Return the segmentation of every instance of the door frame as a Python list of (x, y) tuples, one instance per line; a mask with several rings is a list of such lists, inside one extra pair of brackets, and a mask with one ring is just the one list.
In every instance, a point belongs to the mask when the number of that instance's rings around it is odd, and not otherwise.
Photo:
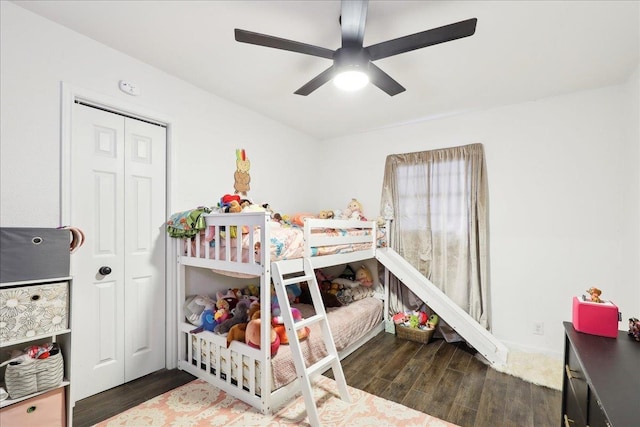
[[(170, 216), (171, 196), (174, 190), (172, 186), (175, 181), (171, 178), (174, 167), (174, 148), (172, 142), (172, 121), (170, 117), (162, 113), (106, 95), (91, 90), (78, 87), (63, 81), (61, 85), (61, 143), (60, 212), (61, 224), (70, 225), (71, 211), (71, 138), (73, 126), (73, 104), (78, 101), (112, 112), (166, 126), (166, 195), (165, 218)], [(177, 295), (174, 278), (177, 270), (176, 262), (169, 262), (176, 259), (175, 242), (166, 234), (165, 243), (166, 307), (165, 368), (170, 369), (177, 367), (177, 321), (176, 317)], [(70, 310), (70, 319), (73, 320), (73, 312)], [(72, 401), (72, 407), (76, 401)]]

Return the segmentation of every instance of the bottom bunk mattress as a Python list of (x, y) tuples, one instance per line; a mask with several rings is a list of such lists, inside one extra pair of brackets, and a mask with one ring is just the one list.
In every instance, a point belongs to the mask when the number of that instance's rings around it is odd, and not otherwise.
[[(230, 349), (226, 349), (226, 339), (222, 336), (209, 333), (192, 334), (187, 343), (191, 346), (192, 366), (199, 366), (203, 373), (200, 377), (205, 379), (211, 373), (247, 391), (254, 390), (255, 395), (260, 395), (262, 390), (260, 379), (261, 363), (255, 359), (256, 349), (233, 341)], [(341, 307), (330, 307), (326, 309), (329, 323), (337, 350), (341, 352), (365, 336), (383, 321), (383, 301), (374, 297), (368, 297)], [(275, 390), (290, 383), (296, 379), (296, 372), (289, 345), (281, 345), (271, 362), (271, 389)], [(308, 338), (300, 343), (308, 367), (328, 354), (322, 338), (321, 325), (316, 323), (311, 325)], [(292, 306), (300, 310), (305, 319), (315, 314), (314, 306), (306, 304), (293, 304)], [(230, 378), (226, 377), (230, 370)], [(197, 371), (192, 374), (199, 376)]]

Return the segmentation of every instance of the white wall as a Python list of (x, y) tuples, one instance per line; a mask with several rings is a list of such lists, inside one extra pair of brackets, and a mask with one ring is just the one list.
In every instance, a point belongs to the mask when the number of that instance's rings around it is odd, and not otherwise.
[[(378, 216), (384, 163), (387, 154), (419, 151), (475, 143), (484, 143), (488, 170), (490, 213), (492, 322), (494, 334), (510, 347), (560, 355), (562, 351), (562, 321), (571, 320), (571, 299), (593, 285), (603, 289), (603, 297), (618, 304), (624, 318), (640, 314), (639, 232), (638, 227), (640, 192), (638, 122), (638, 74), (628, 84), (456, 116), (324, 141), (326, 166), (339, 173), (328, 175), (319, 188), (331, 188), (330, 196), (323, 199), (324, 206), (344, 208), (350, 197), (360, 198), (367, 216)], [(545, 334), (541, 336), (532, 334), (532, 321), (544, 321)], [(629, 112), (629, 105), (635, 103), (635, 119)], [(624, 321), (619, 328), (627, 329)]]
[[(268, 202), (286, 212), (307, 203), (312, 197), (301, 180), (292, 178), (306, 175), (306, 166), (302, 162), (283, 165), (282, 153), (295, 153), (302, 146), (315, 150), (314, 139), (222, 99), (41, 17), (3, 0), (0, 4), (1, 19), (0, 48), (0, 83), (2, 123), (0, 134), (0, 226), (33, 226), (54, 227), (60, 225), (60, 87), (61, 81), (160, 113), (170, 118), (173, 162), (171, 211), (184, 210), (200, 205), (215, 205), (223, 194), (234, 192), (235, 148), (245, 148), (251, 161), (251, 190), (248, 195), (256, 202)], [(139, 97), (132, 97), (117, 90), (120, 79), (131, 80), (140, 86), (142, 93)], [(286, 188), (288, 191), (273, 191), (273, 188)]]

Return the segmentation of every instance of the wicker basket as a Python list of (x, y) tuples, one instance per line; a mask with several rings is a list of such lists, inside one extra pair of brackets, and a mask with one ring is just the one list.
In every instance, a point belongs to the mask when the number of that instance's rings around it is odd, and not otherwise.
[(413, 328), (401, 325), (395, 325), (396, 329), (396, 333), (398, 337), (404, 339), (425, 344), (429, 343), (436, 329), (427, 329)]

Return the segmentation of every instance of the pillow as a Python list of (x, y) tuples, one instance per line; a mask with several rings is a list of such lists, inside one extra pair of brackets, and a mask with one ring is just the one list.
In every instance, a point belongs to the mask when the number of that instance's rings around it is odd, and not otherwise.
[(359, 286), (359, 287), (351, 289), (352, 299), (354, 301), (358, 301), (360, 300), (374, 295), (374, 291), (373, 289), (369, 287)]

